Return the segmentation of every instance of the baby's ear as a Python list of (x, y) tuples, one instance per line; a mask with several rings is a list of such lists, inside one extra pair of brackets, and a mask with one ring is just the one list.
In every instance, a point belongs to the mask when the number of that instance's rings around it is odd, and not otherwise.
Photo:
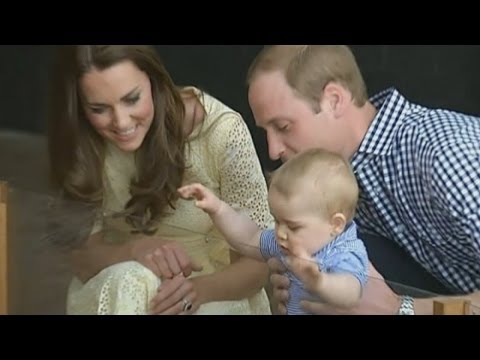
[(336, 236), (343, 232), (345, 228), (346, 224), (346, 218), (343, 214), (339, 213), (337, 213), (332, 216), (330, 220), (331, 230), (332, 235)]

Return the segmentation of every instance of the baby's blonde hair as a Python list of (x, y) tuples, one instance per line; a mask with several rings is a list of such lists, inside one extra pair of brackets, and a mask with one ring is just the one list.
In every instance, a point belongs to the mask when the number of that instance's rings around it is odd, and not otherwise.
[(358, 195), (359, 191), (357, 181), (348, 161), (339, 155), (333, 153), (322, 149), (311, 149), (298, 154), (289, 160), (271, 175), (270, 182), (270, 190), (274, 190), (288, 198), (302, 191), (312, 191), (310, 198), (314, 203), (315, 208), (320, 210), (321, 214), (329, 218), (337, 213), (343, 214), (348, 222), (353, 220), (358, 199)]

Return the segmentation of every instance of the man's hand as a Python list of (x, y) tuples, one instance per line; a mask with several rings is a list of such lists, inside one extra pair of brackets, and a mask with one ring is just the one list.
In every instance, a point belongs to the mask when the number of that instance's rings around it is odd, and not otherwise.
[(270, 277), (270, 281), (272, 285), (272, 294), (274, 302), (277, 304), (278, 310), (280, 314), (284, 315), (287, 313), (286, 304), (288, 300), (289, 296), (288, 289), (290, 285), (289, 278), (283, 275), (286, 270), (285, 268), (279, 260), (274, 258), (270, 258), (267, 263), (269, 267), (271, 273)]
[(307, 290), (313, 293), (319, 293), (322, 285), (322, 274), (317, 265), (315, 261), (305, 253), (297, 256), (295, 255), (287, 257), (286, 262), (289, 269), (303, 284)]
[[(400, 297), (393, 292), (388, 286), (383, 278), (374, 267), (371, 263), (369, 266), (369, 278), (360, 302), (357, 306), (347, 309), (335, 308), (329, 305), (313, 302), (303, 301), (302, 304), (303, 309), (312, 314), (340, 314), (349, 315), (386, 314), (393, 315), (397, 313), (400, 305)], [(270, 281), (273, 287), (273, 298), (278, 304), (278, 310), (280, 314), (286, 314), (286, 304), (288, 297), (289, 279), (283, 274), (286, 270), (277, 259), (270, 259), (268, 263), (271, 273)]]

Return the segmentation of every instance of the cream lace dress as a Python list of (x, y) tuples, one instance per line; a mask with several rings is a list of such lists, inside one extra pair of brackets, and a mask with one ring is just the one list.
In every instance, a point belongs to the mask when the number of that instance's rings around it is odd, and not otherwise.
[[(187, 163), (190, 167), (186, 171), (184, 183), (201, 182), (232, 206), (245, 212), (263, 228), (271, 226), (272, 222), (267, 203), (267, 188), (253, 142), (247, 127), (240, 114), (232, 110), (213, 97), (192, 87), (206, 110), (205, 120), (190, 136), (190, 147), (187, 147)], [(84, 284), (75, 278), (71, 282), (67, 298), (67, 314), (148, 314), (148, 302), (156, 295), (160, 281), (151, 271), (135, 261), (130, 261), (109, 266)], [(203, 266), (203, 270), (190, 276), (195, 276), (213, 273), (229, 264), (229, 246), (214, 228), (209, 216), (194, 206), (193, 202), (180, 199), (176, 205), (177, 209), (163, 220), (156, 235), (181, 242), (189, 255)], [(129, 183), (136, 174), (134, 155), (123, 152), (110, 143), (107, 148), (105, 164), (105, 173), (104, 214), (123, 210), (126, 203), (129, 199)], [(237, 301), (212, 302), (202, 305), (196, 314), (270, 314), (269, 302), (264, 289), (252, 297)], [(126, 233), (126, 226), (123, 220), (112, 220), (107, 215), (95, 224), (92, 234), (103, 229), (107, 241), (121, 241)]]

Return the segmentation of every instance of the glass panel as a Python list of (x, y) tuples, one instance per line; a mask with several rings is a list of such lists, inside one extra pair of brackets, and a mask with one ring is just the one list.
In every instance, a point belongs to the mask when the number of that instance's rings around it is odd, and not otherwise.
[[(2, 177), (9, 181), (8, 204), (8, 218), (9, 314), (66, 314), (67, 292), (73, 277), (72, 267), (64, 250), (71, 246), (82, 243), (89, 235), (95, 220), (95, 215), (91, 207), (76, 203), (63, 202), (59, 208), (51, 194), (40, 192), (33, 186), (28, 187), (16, 178)], [(213, 234), (196, 233), (168, 223), (161, 225), (160, 234), (163, 238), (171, 240), (186, 239), (201, 239), (203, 246), (212, 246), (212, 253), (216, 252), (219, 260), (223, 251), (228, 251), (228, 247), (215, 249), (214, 244), (220, 243), (221, 239)], [(104, 228), (112, 241), (144, 236), (140, 234), (132, 234), (131, 229), (122, 217), (118, 217), (113, 211), (103, 212)], [(438, 295), (424, 290), (376, 278), (368, 278), (368, 286), (374, 286), (384, 282), (398, 294), (409, 294), (417, 298), (430, 299)], [(358, 314), (391, 314), (391, 307), (381, 301), (379, 296), (378, 301), (372, 301), (368, 309)], [(443, 304), (443, 311), (447, 313), (463, 313), (462, 306), (448, 301)], [(480, 315), (480, 301), (476, 299), (470, 303), (467, 314)], [(277, 309), (273, 304), (272, 309), (275, 314)], [(434, 307), (433, 300), (429, 306)]]

